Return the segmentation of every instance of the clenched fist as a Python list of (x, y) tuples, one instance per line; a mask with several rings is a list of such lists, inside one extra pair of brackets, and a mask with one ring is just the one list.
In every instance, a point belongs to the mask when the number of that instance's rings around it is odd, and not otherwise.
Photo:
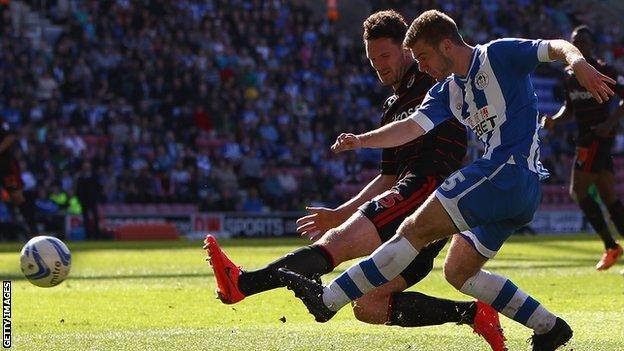
[(350, 133), (341, 133), (337, 138), (335, 142), (331, 147), (331, 150), (335, 153), (357, 149), (361, 147), (361, 141), (357, 135)]

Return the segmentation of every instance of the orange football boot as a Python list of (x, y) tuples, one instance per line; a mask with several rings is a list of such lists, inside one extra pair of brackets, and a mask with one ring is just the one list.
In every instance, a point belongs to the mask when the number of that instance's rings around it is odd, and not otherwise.
[(606, 270), (615, 264), (620, 257), (623, 253), (623, 248), (618, 243), (615, 248), (607, 249), (603, 254), (600, 260), (596, 265), (596, 270), (601, 271)]
[(504, 335), (503, 330), (500, 324), (498, 313), (496, 310), (486, 303), (480, 301), (476, 301), (477, 308), (473, 324), (473, 328), (474, 332), (483, 337), (491, 347), (493, 351), (506, 351), (508, 350), (505, 344), (506, 339)]
[(244, 299), (245, 295), (238, 289), (238, 279), (241, 272), (241, 268), (233, 263), (220, 248), (214, 236), (208, 234), (204, 241), (205, 245), (203, 247), (206, 251), (209, 257), (208, 260), (213, 270), (217, 285), (217, 289), (216, 291), (219, 299), (226, 304), (234, 304)]

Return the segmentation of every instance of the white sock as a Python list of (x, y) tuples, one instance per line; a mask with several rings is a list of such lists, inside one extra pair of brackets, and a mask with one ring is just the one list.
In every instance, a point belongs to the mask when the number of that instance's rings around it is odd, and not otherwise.
[(477, 299), (489, 304), (495, 309), (504, 315), (532, 329), (538, 334), (542, 334), (548, 332), (554, 325), (557, 317), (547, 310), (537, 301), (516, 286), (508, 279), (504, 277), (484, 270), (481, 270), (465, 282), (460, 291)]
[(381, 246), (371, 254), (368, 258), (363, 260), (352, 266), (343, 273), (324, 288), (323, 299), (325, 305), (333, 311), (337, 311), (345, 305), (388, 281), (392, 280), (400, 274), (413, 260), (417, 256), (418, 252), (405, 237), (396, 234), (393, 238)]

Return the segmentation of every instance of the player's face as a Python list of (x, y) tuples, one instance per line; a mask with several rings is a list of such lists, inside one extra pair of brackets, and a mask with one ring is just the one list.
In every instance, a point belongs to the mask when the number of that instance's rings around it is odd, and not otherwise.
[(365, 41), (367, 58), (368, 58), (371, 65), (375, 70), (383, 86), (390, 86), (398, 84), (402, 77), (403, 67), (405, 64), (405, 52), (401, 45), (394, 42), (389, 38), (379, 38)]
[(422, 40), (418, 40), (410, 49), (413, 57), (418, 63), (419, 70), (428, 74), (438, 81), (442, 81), (452, 73), (453, 62), (450, 57), (443, 53), (444, 49), (443, 46), (449, 44), (444, 42), (440, 43), (437, 48), (426, 43)]

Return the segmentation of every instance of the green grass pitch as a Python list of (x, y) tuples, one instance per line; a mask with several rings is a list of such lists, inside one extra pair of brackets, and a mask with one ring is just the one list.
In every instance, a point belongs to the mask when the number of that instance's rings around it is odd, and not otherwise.
[[(100, 243), (68, 243), (73, 255), (72, 271), (68, 280), (56, 287), (47, 289), (35, 287), (25, 280), (19, 270), (19, 243), (0, 243), (0, 278), (13, 280), (13, 350), (338, 350), (488, 350), (487, 345), (466, 326), (447, 325), (421, 328), (407, 328), (367, 325), (355, 320), (349, 308), (345, 308), (330, 322), (318, 325), (289, 290), (281, 289), (250, 297), (237, 305), (222, 305), (215, 297), (212, 271), (204, 260), (204, 253), (199, 242), (133, 243), (104, 242)], [(593, 267), (603, 248), (594, 235), (548, 237), (513, 237), (504, 246), (497, 258), (488, 263), (487, 269), (509, 276), (514, 282), (569, 322), (575, 332), (572, 344), (566, 350), (624, 350), (624, 277), (620, 272), (624, 267), (622, 262), (606, 272), (596, 272)], [(235, 262), (249, 268), (259, 267), (307, 242), (297, 239), (222, 240), (223, 247)], [(468, 299), (444, 282), (441, 271), (442, 255), (436, 261), (434, 271), (415, 288), (421, 292), (447, 298)], [(532, 331), (501, 315), (510, 350), (531, 350), (527, 341)], [(335, 272), (340, 272), (348, 266), (344, 263)]]

